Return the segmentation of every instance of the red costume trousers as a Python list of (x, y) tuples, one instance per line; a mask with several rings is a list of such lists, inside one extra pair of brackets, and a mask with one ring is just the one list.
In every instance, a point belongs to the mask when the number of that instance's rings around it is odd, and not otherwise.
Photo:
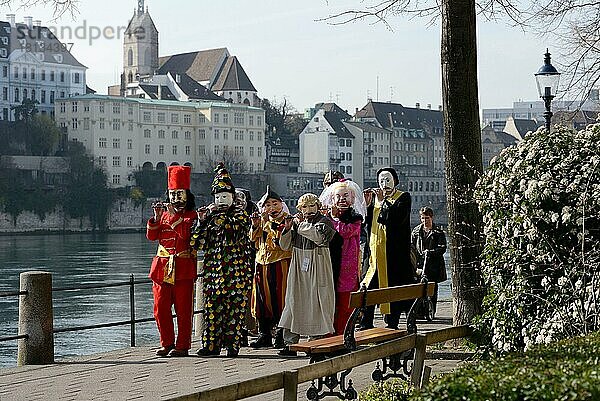
[(352, 309), (349, 307), (350, 299), (351, 292), (336, 292), (336, 309), (335, 313), (334, 322), (335, 335), (339, 335), (343, 334), (345, 329), (346, 323), (352, 313)]
[[(167, 347), (174, 345), (177, 350), (189, 350), (191, 346), (192, 323), (193, 307), (193, 296), (194, 280), (177, 280), (174, 285), (164, 283), (160, 284), (153, 282), (154, 308), (154, 315), (157, 325), (160, 337), (160, 346)], [(177, 321), (178, 328), (177, 339), (175, 342), (175, 332), (171, 308), (174, 304)]]

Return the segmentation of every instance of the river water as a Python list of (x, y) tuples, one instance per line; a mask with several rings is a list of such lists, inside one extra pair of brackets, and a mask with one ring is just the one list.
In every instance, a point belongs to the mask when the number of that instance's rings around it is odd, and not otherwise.
[[(156, 250), (156, 243), (148, 241), (143, 233), (123, 234), (90, 234), (11, 236), (0, 236), (0, 291), (19, 291), (19, 274), (26, 271), (47, 271), (53, 274), (53, 288), (74, 287), (93, 284), (104, 284), (128, 281), (132, 273), (137, 281), (146, 279), (153, 254)], [(54, 321), (55, 329), (129, 320), (129, 286), (118, 287), (75, 291), (58, 291), (53, 293)], [(55, 359), (71, 356), (84, 355), (130, 347), (129, 325), (55, 334)], [(18, 297), (0, 297), (0, 337), (18, 335)], [(136, 284), (135, 305), (137, 319), (152, 317), (152, 301), (151, 284)], [(136, 341), (137, 345), (158, 343), (157, 331), (154, 322), (136, 324)], [(0, 342), (0, 367), (16, 366), (17, 341)], [(450, 298), (449, 280), (440, 285), (439, 299)]]

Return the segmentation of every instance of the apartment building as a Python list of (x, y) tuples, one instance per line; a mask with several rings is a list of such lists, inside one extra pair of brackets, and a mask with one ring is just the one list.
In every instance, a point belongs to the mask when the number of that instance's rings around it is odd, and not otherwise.
[(80, 141), (99, 165), (105, 169), (110, 183), (113, 187), (134, 185), (132, 172), (141, 169), (162, 169), (175, 164), (192, 166), (194, 172), (210, 172), (217, 161), (225, 161), (231, 172), (261, 172), (264, 168), (266, 155), (264, 134), (265, 126), (265, 114), (263, 109), (241, 104), (207, 101), (187, 102), (90, 94), (58, 99), (55, 106), (56, 121), (59, 126), (66, 128), (69, 140)]
[(19, 105), (27, 98), (38, 102), (37, 108), (41, 114), (53, 114), (55, 99), (68, 97), (74, 95), (81, 95), (86, 93), (86, 68), (70, 53), (68, 44), (63, 44), (52, 32), (49, 28), (42, 26), (40, 21), (32, 21), (32, 17), (26, 17), (24, 23), (15, 23), (15, 14), (7, 14), (7, 22), (0, 21), (0, 119), (14, 121), (15, 116), (11, 108)]

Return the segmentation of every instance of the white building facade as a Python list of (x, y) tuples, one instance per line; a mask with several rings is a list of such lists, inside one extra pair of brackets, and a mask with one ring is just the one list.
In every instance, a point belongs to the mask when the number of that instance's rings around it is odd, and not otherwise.
[(264, 110), (250, 106), (220, 102), (187, 102), (118, 97), (101, 95), (82, 95), (56, 101), (56, 124), (67, 129), (68, 139), (81, 142), (92, 156), (97, 164), (105, 169), (110, 184), (114, 187), (134, 185), (132, 173), (140, 169), (162, 169), (175, 164), (191, 166), (194, 172), (212, 171), (217, 161), (225, 161), (230, 171), (245, 172), (258, 172), (264, 169), (266, 152), (264, 139), (265, 121)]
[(15, 23), (14, 15), (8, 14), (9, 22), (0, 22), (0, 119), (13, 121), (15, 117), (11, 107), (19, 106), (25, 98), (38, 101), (37, 108), (41, 114), (53, 115), (55, 99), (78, 95), (86, 94), (86, 68), (73, 57), (69, 51), (69, 46), (60, 42), (47, 27), (40, 26), (37, 20), (34, 24), (29, 16), (24, 23)]

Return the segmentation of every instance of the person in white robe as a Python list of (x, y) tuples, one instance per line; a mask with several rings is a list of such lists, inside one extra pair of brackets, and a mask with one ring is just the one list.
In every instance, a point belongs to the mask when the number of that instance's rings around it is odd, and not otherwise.
[(287, 281), (287, 290), (285, 300), (285, 306), (278, 325), (284, 329), (284, 341), (287, 346), (278, 353), (283, 356), (295, 356), (295, 352), (289, 350), (289, 345), (298, 342), (301, 335), (307, 336), (311, 339), (319, 338), (334, 332), (333, 324), (335, 311), (335, 290), (329, 244), (336, 232), (331, 220), (320, 213), (321, 204), (317, 196), (311, 193), (302, 195), (299, 199), (297, 208), (301, 212), (292, 219), (287, 219), (280, 241), (281, 249), (292, 249), (292, 256)]

